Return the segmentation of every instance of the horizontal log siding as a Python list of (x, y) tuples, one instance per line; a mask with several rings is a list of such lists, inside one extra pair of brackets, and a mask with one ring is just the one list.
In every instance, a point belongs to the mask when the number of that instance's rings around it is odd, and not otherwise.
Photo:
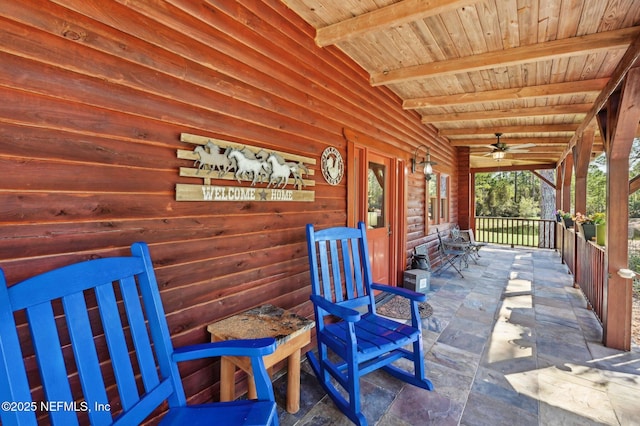
[[(318, 165), (323, 148), (335, 145), (346, 158), (343, 128), (350, 128), (401, 149), (409, 160), (416, 145), (428, 143), (439, 172), (451, 175), (451, 206), (456, 206), (457, 182), (454, 150), (430, 127), (422, 125), (417, 114), (401, 110), (401, 102), (389, 89), (369, 87), (368, 75), (335, 47), (317, 48), (313, 30), (277, 0), (135, 1), (69, 0), (54, 2), (26, 0), (5, 3), (0, 10), (0, 159), (0, 264), (11, 283), (57, 266), (93, 257), (126, 254), (129, 244), (142, 239), (150, 244), (174, 345), (207, 342), (206, 324), (263, 303), (273, 303), (311, 317), (304, 228), (308, 221), (322, 227), (346, 224), (346, 178), (336, 187), (325, 183)], [(315, 158), (315, 203), (175, 202), (175, 184), (192, 182), (178, 176), (178, 168), (189, 163), (176, 158), (176, 150), (191, 148), (178, 140), (181, 132), (210, 136)], [(407, 251), (424, 240), (424, 181), (419, 175), (407, 174)], [(194, 402), (211, 400), (217, 392), (218, 370), (205, 361), (190, 363), (183, 368), (186, 391)], [(453, 207), (450, 220), (458, 220)]]

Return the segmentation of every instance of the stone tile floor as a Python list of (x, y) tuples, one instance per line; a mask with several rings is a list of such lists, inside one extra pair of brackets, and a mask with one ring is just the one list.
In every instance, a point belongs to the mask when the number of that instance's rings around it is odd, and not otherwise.
[[(361, 380), (363, 411), (370, 425), (390, 426), (427, 425), (640, 425), (640, 347), (627, 352), (608, 349), (601, 344), (602, 329), (580, 292), (572, 287), (572, 278), (555, 251), (549, 250), (490, 246), (482, 249), (479, 261), (463, 271), (465, 279), (450, 271), (433, 277), (428, 297), (434, 314), (423, 321), (426, 372), (436, 389), (430, 392), (403, 383), (382, 372), (371, 373)], [(283, 426), (351, 425), (350, 421), (338, 411), (322, 389), (305, 360), (301, 374), (301, 410), (294, 415), (283, 411), (286, 378), (282, 377), (274, 383), (279, 402), (280, 422)]]

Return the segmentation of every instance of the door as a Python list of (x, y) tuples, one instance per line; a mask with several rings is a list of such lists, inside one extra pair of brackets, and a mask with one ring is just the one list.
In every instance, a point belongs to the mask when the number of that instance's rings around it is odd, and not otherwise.
[(404, 191), (406, 166), (403, 159), (404, 152), (383, 142), (345, 128), (345, 135), (348, 142), (347, 181), (347, 225), (354, 227), (360, 221), (366, 222), (368, 246), (374, 282), (396, 286), (401, 281), (406, 262), (406, 253), (404, 249), (406, 242)]
[(374, 282), (388, 284), (392, 282), (391, 275), (391, 246), (390, 195), (390, 183), (391, 159), (380, 155), (369, 152), (367, 156), (367, 186), (366, 190), (367, 204), (367, 214), (365, 220), (367, 227), (367, 234), (373, 278)]

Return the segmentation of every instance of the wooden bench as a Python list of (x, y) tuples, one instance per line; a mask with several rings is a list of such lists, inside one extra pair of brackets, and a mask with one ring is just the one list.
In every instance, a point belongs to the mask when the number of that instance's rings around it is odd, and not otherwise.
[[(2, 425), (36, 425), (39, 421), (56, 425), (138, 425), (165, 412), (160, 424), (189, 425), (222, 422), (235, 425), (278, 425), (278, 419), (272, 386), (261, 358), (275, 351), (275, 340), (271, 338), (198, 344), (174, 349), (172, 344), (147, 244), (135, 243), (131, 248), (132, 256), (105, 258), (81, 262), (41, 274), (7, 288), (4, 273), (0, 269), (0, 400), (4, 402), (0, 417)], [(250, 356), (258, 399), (187, 406), (177, 362), (227, 356)]]

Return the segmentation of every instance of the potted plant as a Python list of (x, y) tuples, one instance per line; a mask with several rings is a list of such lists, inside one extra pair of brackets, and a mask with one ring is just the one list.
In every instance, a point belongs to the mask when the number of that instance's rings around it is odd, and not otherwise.
[(606, 238), (606, 218), (605, 213), (601, 212), (593, 214), (592, 219), (596, 227), (596, 241), (598, 245), (604, 246)]
[(592, 218), (584, 214), (578, 212), (576, 213), (575, 222), (579, 225), (579, 229), (586, 241), (590, 241), (594, 239), (596, 235), (596, 231), (594, 222)]
[(557, 222), (562, 222), (562, 220), (564, 213), (561, 209), (558, 209), (556, 212), (556, 218)]
[(574, 224), (574, 222), (570, 212), (563, 212), (562, 215), (563, 221), (567, 229), (572, 228)]

